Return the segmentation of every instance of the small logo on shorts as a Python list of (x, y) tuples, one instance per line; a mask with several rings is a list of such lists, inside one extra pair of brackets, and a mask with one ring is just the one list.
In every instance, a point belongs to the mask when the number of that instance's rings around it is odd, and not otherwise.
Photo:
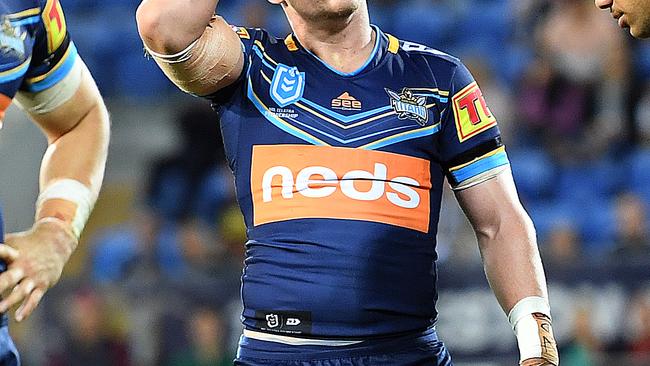
[(267, 315), (266, 316), (266, 321), (269, 328), (275, 328), (279, 326), (280, 324), (279, 316), (276, 314), (269, 314)]
[(272, 310), (270, 311), (256, 311), (255, 314), (256, 328), (262, 331), (266, 331), (275, 333), (292, 334), (310, 334), (312, 326), (311, 313), (303, 311), (294, 311)]
[(286, 325), (289, 326), (296, 326), (301, 324), (301, 323), (300, 319), (296, 318), (288, 318), (286, 322)]

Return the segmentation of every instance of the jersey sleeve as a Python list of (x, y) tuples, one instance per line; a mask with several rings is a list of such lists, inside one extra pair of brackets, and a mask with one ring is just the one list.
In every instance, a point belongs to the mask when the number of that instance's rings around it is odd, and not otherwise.
[(242, 73), (236, 81), (230, 85), (206, 97), (211, 101), (214, 107), (218, 107), (229, 103), (238, 92), (242, 90), (241, 87), (245, 84), (252, 61), (254, 52), (261, 52), (269, 41), (270, 37), (267, 31), (257, 28), (250, 28), (235, 26), (231, 26), (233, 30), (240, 38), (242, 50), (244, 54), (244, 65)]
[(40, 18), (35, 29), (34, 37), (35, 37), (31, 62), (20, 87), (21, 91), (32, 93), (39, 93), (52, 87), (68, 76), (72, 69), (78, 56), (75, 46), (71, 41), (67, 28), (65, 17), (59, 0), (41, 0), (41, 9)]
[(491, 112), (486, 103), (480, 88), (467, 68), (459, 62), (452, 77), (450, 90), (452, 97), (450, 101), (449, 108), (442, 130), (440, 149), (444, 169), (449, 182), (453, 189), (459, 190), (473, 186), (492, 178), (509, 167), (509, 161), (499, 131), (496, 118)]

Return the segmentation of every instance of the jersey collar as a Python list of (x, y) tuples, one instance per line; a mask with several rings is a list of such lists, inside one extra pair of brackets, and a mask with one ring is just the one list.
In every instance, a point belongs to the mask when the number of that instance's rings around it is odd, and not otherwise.
[(315, 60), (322, 65), (339, 76), (348, 77), (352, 77), (358, 75), (367, 70), (372, 69), (380, 63), (388, 49), (389, 43), (389, 37), (385, 34), (375, 25), (370, 24), (376, 34), (374, 47), (372, 52), (365, 63), (358, 69), (350, 73), (346, 73), (335, 69), (306, 48), (302, 47), (296, 35), (292, 33), (285, 38), (285, 44), (291, 52), (302, 51), (309, 55), (309, 57)]

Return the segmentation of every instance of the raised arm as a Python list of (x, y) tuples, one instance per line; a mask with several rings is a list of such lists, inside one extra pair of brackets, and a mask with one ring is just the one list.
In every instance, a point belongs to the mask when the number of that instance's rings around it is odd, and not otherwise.
[(235, 82), (243, 72), (244, 60), (242, 48), (239, 38), (229, 25), (220, 17), (214, 15), (218, 0), (144, 0), (140, 5), (136, 14), (139, 33), (147, 50), (168, 77), (181, 89), (189, 93), (202, 96), (209, 95)]
[(559, 361), (551, 327), (550, 310), (544, 272), (537, 247), (535, 230), (532, 222), (519, 201), (510, 171), (506, 170), (494, 178), (472, 187), (456, 192), (456, 197), (471, 223), (475, 231), (488, 280), (501, 306), (508, 315), (509, 320), (516, 334), (521, 355), (522, 365), (558, 365)]

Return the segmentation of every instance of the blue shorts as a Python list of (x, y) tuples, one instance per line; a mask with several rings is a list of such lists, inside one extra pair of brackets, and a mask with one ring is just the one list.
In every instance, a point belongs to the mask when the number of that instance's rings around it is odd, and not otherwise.
[(242, 336), (240, 340), (237, 356), (234, 364), (240, 366), (395, 366), (453, 366), (450, 355), (443, 343), (439, 341), (435, 330), (432, 328), (425, 331), (414, 334), (387, 339), (366, 341), (348, 346), (293, 346), (277, 343), (257, 340)]
[(4, 325), (0, 329), (0, 366), (20, 366), (20, 358), (17, 350), (9, 334), (8, 327), (6, 324), (6, 315), (2, 315)]

